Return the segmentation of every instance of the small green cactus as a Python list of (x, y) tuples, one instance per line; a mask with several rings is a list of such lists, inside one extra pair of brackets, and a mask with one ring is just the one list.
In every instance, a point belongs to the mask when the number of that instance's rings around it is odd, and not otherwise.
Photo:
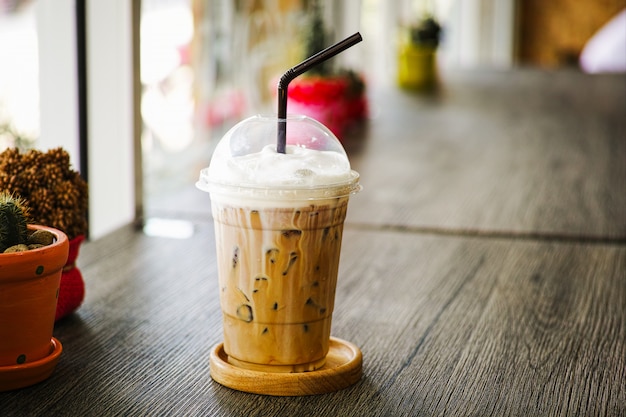
[(28, 209), (20, 198), (13, 197), (11, 194), (4, 192), (0, 194), (0, 254), (8, 248), (12, 246), (27, 243), (28, 233), (27, 227), (28, 221)]

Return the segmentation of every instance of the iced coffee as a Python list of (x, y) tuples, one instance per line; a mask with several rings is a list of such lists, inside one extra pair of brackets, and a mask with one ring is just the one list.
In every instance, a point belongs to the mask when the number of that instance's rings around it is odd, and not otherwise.
[(275, 152), (276, 118), (255, 116), (240, 123), (228, 132), (217, 147), (209, 167), (202, 171), (198, 187), (210, 192), (215, 228), (221, 308), (223, 313), (224, 347), (230, 363), (243, 368), (275, 372), (311, 371), (323, 367), (328, 350), (344, 220), (350, 195), (359, 190), (358, 174), (352, 170), (342, 146), (330, 131), (314, 120), (304, 117), (288, 118), (287, 148), (284, 154)]

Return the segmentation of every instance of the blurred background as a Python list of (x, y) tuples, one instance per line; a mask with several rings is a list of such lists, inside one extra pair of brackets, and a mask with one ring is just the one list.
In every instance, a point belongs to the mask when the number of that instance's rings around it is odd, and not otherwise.
[[(201, 168), (207, 165), (216, 140), (236, 122), (251, 114), (275, 112), (275, 83), (284, 71), (305, 58), (312, 29), (310, 18), (314, 7), (319, 7), (327, 32), (327, 45), (360, 30), (366, 41), (337, 58), (337, 65), (361, 75), (368, 90), (396, 87), (398, 33), (430, 16), (442, 27), (436, 58), (442, 79), (448, 71), (494, 68), (535, 67), (546, 71), (561, 68), (582, 71), (580, 56), (592, 37), (624, 8), (624, 0), (447, 0), (413, 1), (360, 0), (333, 1), (329, 0), (113, 0), (107, 6), (86, 0), (0, 0), (0, 151), (7, 147), (50, 147), (60, 145), (69, 148), (74, 164), (86, 173), (88, 159), (90, 185), (115, 181), (112, 166), (128, 162), (131, 166), (120, 180), (131, 185), (127, 195), (133, 203), (123, 208), (121, 218), (92, 229), (92, 236), (104, 234), (129, 216), (167, 217), (172, 194), (191, 188)], [(105, 126), (90, 136), (102, 143), (117, 135), (137, 146), (114, 145), (108, 161), (98, 167), (95, 160), (107, 157), (101, 153), (80, 160), (78, 117), (83, 102), (72, 97), (83, 94), (94, 97), (116, 89), (132, 88), (132, 80), (140, 80), (140, 87), (123, 96), (121, 113), (136, 112), (140, 128), (108, 131), (110, 124), (133, 123), (132, 114), (98, 123), (98, 115), (91, 116), (90, 129)], [(87, 92), (74, 87), (59, 90), (57, 72), (68, 72), (69, 83), (80, 77), (75, 48), (80, 58), (81, 39), (86, 42)], [(100, 187), (91, 186), (92, 195), (100, 192)], [(112, 44), (110, 50), (93, 46)], [(95, 102), (90, 109), (103, 109)], [(58, 139), (66, 135), (70, 143)]]

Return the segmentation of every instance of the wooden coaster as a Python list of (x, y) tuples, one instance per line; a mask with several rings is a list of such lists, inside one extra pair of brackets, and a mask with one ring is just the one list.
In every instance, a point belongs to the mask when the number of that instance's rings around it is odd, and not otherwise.
[(223, 348), (223, 343), (216, 345), (210, 354), (210, 369), (211, 377), (217, 382), (227, 387), (237, 390), (257, 394), (279, 396), (300, 396), (322, 394), (340, 390), (352, 385), (360, 380), (362, 373), (362, 354), (359, 348), (351, 343), (331, 336), (329, 346), (329, 352), (326, 358), (326, 364), (320, 369), (308, 372), (286, 373), (279, 373), (256, 371), (240, 368), (228, 363), (228, 357)]
[(53, 372), (58, 362), (60, 354), (62, 353), (62, 345), (56, 338), (52, 337), (51, 342), (49, 355), (37, 361), (17, 365), (3, 366), (0, 367), (0, 392), (26, 387), (42, 381), (48, 378)]

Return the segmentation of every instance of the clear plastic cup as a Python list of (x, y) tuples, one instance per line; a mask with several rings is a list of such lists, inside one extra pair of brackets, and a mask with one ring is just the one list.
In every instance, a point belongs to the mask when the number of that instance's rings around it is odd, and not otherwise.
[(352, 170), (343, 147), (334, 135), (322, 124), (305, 116), (288, 116), (287, 121), (287, 153), (276, 154), (277, 117), (254, 116), (241, 122), (227, 132), (216, 148), (209, 167), (202, 170), (197, 187), (210, 193), (215, 227), (221, 308), (223, 313), (224, 349), (231, 364), (248, 369), (275, 372), (294, 372), (311, 371), (323, 367), (328, 350), (344, 220), (350, 195), (360, 191), (359, 174)]

